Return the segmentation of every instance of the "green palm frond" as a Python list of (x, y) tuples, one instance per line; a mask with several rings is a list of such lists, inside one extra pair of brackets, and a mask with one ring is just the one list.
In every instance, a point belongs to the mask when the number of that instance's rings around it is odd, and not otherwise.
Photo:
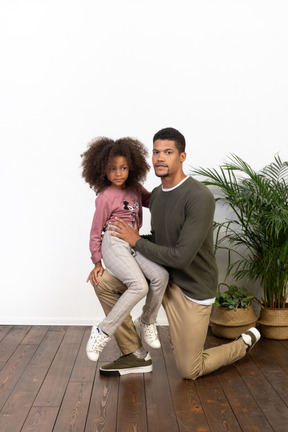
[(217, 169), (208, 169), (200, 168), (192, 170), (192, 175), (199, 175), (203, 177), (203, 183), (216, 189), (216, 200), (221, 202), (230, 209), (232, 216), (223, 222), (213, 222), (216, 235), (215, 244), (215, 253), (218, 249), (227, 250), (227, 275), (232, 274), (237, 281), (245, 276), (254, 281), (259, 280), (264, 290), (264, 303), (272, 308), (278, 305), (284, 306), (286, 302), (288, 274), (288, 162), (283, 162), (279, 156), (274, 156), (274, 161), (257, 172), (247, 163), (237, 155), (232, 154), (225, 163)]
[(278, 182), (282, 179), (286, 180), (287, 182), (288, 176), (288, 162), (282, 162), (281, 158), (278, 155), (274, 157), (274, 161), (270, 164), (265, 167), (264, 167), (262, 171), (265, 176), (276, 182)]

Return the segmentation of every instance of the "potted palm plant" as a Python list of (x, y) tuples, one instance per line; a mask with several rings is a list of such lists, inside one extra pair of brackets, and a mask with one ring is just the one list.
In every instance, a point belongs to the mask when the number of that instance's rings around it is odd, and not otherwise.
[[(215, 336), (230, 339), (234, 339), (240, 336), (244, 332), (250, 328), (256, 326), (257, 318), (252, 307), (252, 303), (255, 297), (245, 288), (234, 285), (228, 285), (225, 283), (220, 283), (218, 287), (216, 298), (210, 320), (212, 332)], [(220, 290), (225, 286), (225, 291)]]
[[(261, 309), (259, 322), (262, 335), (274, 339), (288, 339), (288, 310), (286, 302), (287, 295), (288, 267), (288, 162), (283, 162), (279, 156), (275, 156), (273, 162), (266, 166), (258, 172), (252, 169), (250, 165), (236, 155), (231, 155), (228, 161), (217, 169), (193, 169), (192, 173), (205, 177), (204, 184), (214, 187), (217, 195), (216, 200), (222, 202), (228, 207), (231, 214), (224, 222), (215, 222), (216, 237), (215, 250), (224, 249), (227, 253), (228, 262), (227, 267), (227, 275), (232, 275), (237, 280), (247, 277), (253, 282), (259, 281), (263, 289), (263, 296), (260, 301)], [(276, 328), (271, 330), (267, 326), (267, 316), (271, 313), (276, 319)]]

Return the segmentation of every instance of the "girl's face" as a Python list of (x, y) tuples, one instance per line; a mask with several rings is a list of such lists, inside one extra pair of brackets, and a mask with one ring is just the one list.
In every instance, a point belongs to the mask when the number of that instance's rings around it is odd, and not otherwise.
[(129, 175), (129, 168), (128, 163), (126, 158), (122, 156), (115, 156), (108, 165), (106, 171), (106, 175), (108, 179), (111, 183), (111, 187), (120, 190), (125, 188), (126, 186), (126, 181)]

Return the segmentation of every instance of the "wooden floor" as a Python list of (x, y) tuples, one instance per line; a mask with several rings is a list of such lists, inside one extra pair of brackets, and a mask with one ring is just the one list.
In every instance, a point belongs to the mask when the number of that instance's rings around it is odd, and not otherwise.
[[(87, 327), (31, 326), (0, 326), (0, 432), (101, 432), (214, 432), (218, 431), (233, 432), (243, 431), (252, 432), (280, 431), (287, 432), (288, 428), (288, 341), (278, 341), (262, 339), (244, 359), (211, 375), (199, 379), (194, 382), (181, 379), (176, 368), (171, 346), (168, 327), (159, 327), (162, 349), (151, 351), (154, 369), (152, 373), (114, 377), (99, 377), (99, 364), (116, 359), (118, 352), (115, 342), (110, 342), (103, 352), (97, 366), (86, 358), (85, 346), (91, 330)], [(215, 338), (209, 333), (206, 346), (212, 347), (227, 341)]]

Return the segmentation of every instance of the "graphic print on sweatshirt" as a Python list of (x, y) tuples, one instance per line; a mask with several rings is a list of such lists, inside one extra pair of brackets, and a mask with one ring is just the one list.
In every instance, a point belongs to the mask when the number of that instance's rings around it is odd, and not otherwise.
[(135, 222), (136, 218), (136, 211), (138, 212), (138, 216), (140, 216), (139, 211), (139, 204), (135, 197), (132, 203), (131, 203), (128, 201), (124, 200), (122, 203), (124, 210), (128, 210), (131, 212), (131, 216), (132, 222)]

